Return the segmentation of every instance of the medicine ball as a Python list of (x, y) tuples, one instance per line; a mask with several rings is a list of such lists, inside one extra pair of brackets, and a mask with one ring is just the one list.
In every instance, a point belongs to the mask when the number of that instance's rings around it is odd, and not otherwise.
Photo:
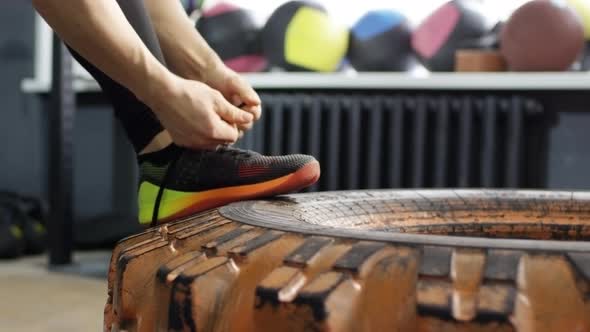
[(578, 16), (582, 23), (584, 30), (584, 35), (586, 40), (590, 40), (590, 0), (567, 0), (567, 3), (570, 7)]
[(0, 203), (0, 259), (5, 258), (12, 258), (17, 257), (23, 254), (26, 247), (23, 231), (21, 227), (14, 218), (12, 209), (4, 204)]
[(568, 3), (580, 19), (584, 28), (584, 36), (586, 41), (584, 53), (581, 63), (581, 68), (584, 70), (590, 70), (590, 0), (568, 0)]
[[(0, 236), (12, 243), (6, 247), (0, 247), (0, 257), (7, 257), (7, 249), (9, 253), (11, 251), (7, 248), (17, 249), (12, 245), (22, 243), (22, 250), (19, 249), (20, 253), (33, 254), (38, 254), (44, 251), (46, 246), (46, 210), (42, 201), (36, 198), (23, 196), (10, 192), (0, 192), (0, 232)], [(8, 233), (5, 229), (8, 228)]]
[(260, 28), (256, 23), (254, 18), (250, 12), (229, 3), (219, 3), (202, 13), (196, 23), (196, 28), (211, 47), (220, 57), (228, 67), (238, 72), (252, 72), (261, 71), (266, 68), (267, 62), (262, 53), (259, 41)]
[(351, 65), (358, 71), (405, 71), (410, 69), (415, 62), (414, 55), (411, 44), (411, 30), (410, 25), (406, 17), (399, 13), (391, 10), (379, 10), (368, 12), (357, 21), (353, 27), (350, 34), (350, 43), (348, 57)]
[(523, 5), (512, 14), (504, 26), (501, 33), (501, 50), (511, 70), (520, 71), (560, 71), (569, 69), (581, 53), (584, 45), (584, 31), (581, 21), (573, 11), (564, 1), (548, 0), (534, 0)]
[(415, 30), (412, 37), (412, 44), (414, 51), (418, 54), (426, 68), (432, 71), (453, 71), (455, 66), (455, 54), (458, 49), (479, 49), (487, 47), (486, 43), (495, 23), (484, 15), (484, 10), (480, 3), (474, 0), (453, 0), (440, 7), (423, 21)]
[(19, 209), (18, 214), (20, 214), (22, 222), (21, 226), (24, 234), (27, 254), (38, 254), (44, 251), (46, 247), (47, 235), (47, 231), (45, 226), (47, 222), (47, 215), (48, 213), (46, 204), (38, 198), (33, 197), (21, 196), (20, 201), (18, 205)]
[(269, 18), (263, 29), (262, 36), (262, 43), (264, 51), (271, 65), (291, 71), (307, 71), (330, 72), (337, 71), (348, 49), (349, 33), (347, 28), (333, 21), (322, 6), (314, 3), (301, 1), (290, 1), (277, 8)]
[(205, 0), (180, 0), (183, 7), (188, 15), (191, 15), (194, 11), (199, 10), (202, 8)]

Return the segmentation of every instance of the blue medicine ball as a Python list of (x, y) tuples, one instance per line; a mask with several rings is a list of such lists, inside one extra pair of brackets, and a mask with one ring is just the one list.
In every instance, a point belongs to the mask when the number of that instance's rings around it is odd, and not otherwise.
[(406, 71), (412, 68), (416, 62), (411, 43), (412, 30), (407, 18), (402, 14), (392, 10), (374, 10), (367, 13), (358, 20), (352, 29), (348, 58), (352, 66), (358, 71)]

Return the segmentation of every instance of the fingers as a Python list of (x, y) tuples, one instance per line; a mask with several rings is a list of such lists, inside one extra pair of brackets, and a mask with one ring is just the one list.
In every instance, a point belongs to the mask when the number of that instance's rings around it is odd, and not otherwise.
[(248, 112), (254, 116), (254, 120), (258, 120), (261, 116), (261, 99), (252, 87), (245, 80), (240, 77), (236, 75), (230, 79), (230, 90), (233, 94), (229, 98), (230, 102), (235, 106), (239, 107)]
[(258, 95), (248, 82), (247, 82), (241, 77), (237, 75), (232, 75), (229, 81), (232, 90), (241, 98), (242, 102), (248, 105), (255, 106), (262, 104), (260, 98)]
[(240, 97), (239, 95), (232, 95), (231, 98), (231, 102), (234, 106), (239, 107), (241, 107), (244, 103)]
[(260, 106), (261, 102), (260, 98), (253, 88), (247, 83), (242, 80), (240, 80), (240, 82), (236, 88), (238, 94), (242, 100), (244, 104), (248, 105), (249, 106)]
[(257, 106), (248, 105), (243, 102), (239, 95), (232, 95), (230, 99), (231, 103), (235, 106), (253, 115), (254, 116), (254, 120), (259, 120), (259, 119), (261, 115), (261, 109), (259, 105)]
[(243, 132), (252, 129), (253, 125), (253, 122), (250, 122), (250, 123), (239, 125), (237, 126), (238, 130)]
[(249, 106), (248, 105), (241, 107), (243, 110), (253, 115), (255, 121), (259, 120), (261, 116), (261, 109), (260, 105), (254, 106)]
[(238, 140), (239, 136), (239, 131), (236, 125), (233, 125), (219, 118), (213, 119), (212, 128), (211, 139), (219, 144), (226, 143), (233, 143)]
[[(244, 105), (239, 96), (233, 95), (231, 99), (232, 104), (253, 115), (254, 119), (257, 120), (260, 118), (261, 114), (260, 107), (258, 106), (250, 106)], [(240, 131), (240, 138), (242, 137), (245, 131), (250, 130), (253, 126), (253, 122), (249, 122), (244, 124), (238, 124), (238, 128)]]
[(231, 124), (246, 124), (251, 122), (254, 120), (254, 116), (250, 113), (243, 110), (233, 105), (226, 100), (221, 96), (217, 101), (216, 112), (222, 119)]

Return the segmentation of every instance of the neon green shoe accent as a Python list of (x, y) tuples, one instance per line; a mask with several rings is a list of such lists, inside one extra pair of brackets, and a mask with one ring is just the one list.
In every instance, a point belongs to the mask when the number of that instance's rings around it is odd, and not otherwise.
[[(160, 203), (158, 218), (161, 219), (167, 218), (181, 211), (192, 203), (198, 201), (202, 195), (198, 193), (177, 191), (169, 189), (164, 189)], [(143, 225), (149, 225), (152, 219), (155, 203), (160, 187), (148, 182), (142, 182), (140, 186), (138, 197), (139, 213), (139, 222)]]
[(18, 226), (14, 225), (13, 225), (11, 226), (10, 227), (10, 231), (15, 238), (21, 239), (23, 236), (23, 232)]

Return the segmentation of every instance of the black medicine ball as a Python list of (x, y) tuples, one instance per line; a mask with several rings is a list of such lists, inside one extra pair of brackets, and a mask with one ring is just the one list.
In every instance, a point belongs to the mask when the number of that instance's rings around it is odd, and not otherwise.
[(259, 41), (260, 28), (256, 23), (254, 18), (250, 12), (231, 4), (224, 3), (220, 3), (204, 12), (196, 23), (196, 28), (211, 47), (220, 57), (227, 66), (238, 72), (253, 72), (265, 70), (267, 62), (262, 53)]
[(411, 36), (412, 32), (408, 20), (400, 13), (390, 10), (380, 10), (369, 12), (359, 19), (352, 28), (348, 58), (352, 66), (358, 71), (406, 71), (412, 68), (415, 62), (415, 58), (411, 43)]

